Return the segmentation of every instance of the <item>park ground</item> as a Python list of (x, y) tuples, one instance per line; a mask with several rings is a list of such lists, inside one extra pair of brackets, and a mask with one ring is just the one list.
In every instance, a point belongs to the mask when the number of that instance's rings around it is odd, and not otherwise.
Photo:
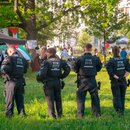
[(130, 87), (128, 87), (126, 95), (126, 101), (125, 108), (126, 106), (125, 116), (121, 118), (118, 117), (115, 112), (113, 108), (111, 91), (109, 78), (105, 69), (102, 69), (102, 71), (98, 73), (97, 77), (97, 81), (101, 81), (102, 82), (101, 89), (99, 92), (100, 101), (101, 105), (102, 116), (99, 118), (97, 118), (91, 115), (91, 105), (89, 93), (87, 96), (86, 101), (85, 117), (82, 119), (77, 119), (75, 115), (76, 115), (76, 86), (75, 82), (76, 78), (76, 74), (72, 71), (69, 76), (65, 79), (66, 85), (64, 89), (63, 91), (62, 89), (63, 109), (63, 114), (64, 114), (63, 118), (55, 120), (48, 117), (47, 109), (47, 105), (45, 99), (45, 97), (43, 91), (42, 84), (36, 82), (35, 77), (36, 74), (29, 71), (26, 75), (26, 79), (27, 85), (25, 89), (25, 104), (26, 112), (28, 116), (26, 117), (21, 117), (17, 115), (16, 107), (15, 109), (14, 116), (10, 119), (6, 118), (4, 114), (5, 103), (3, 93), (4, 88), (3, 85), (3, 81), (0, 77), (0, 130), (130, 130)]

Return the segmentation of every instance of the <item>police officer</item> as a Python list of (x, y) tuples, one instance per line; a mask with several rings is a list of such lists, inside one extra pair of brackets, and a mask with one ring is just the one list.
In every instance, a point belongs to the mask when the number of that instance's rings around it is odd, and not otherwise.
[(1, 66), (1, 65), (4, 59), (4, 57), (1, 50), (0, 51), (0, 68)]
[(119, 48), (116, 46), (114, 46), (112, 50), (113, 54), (113, 58), (111, 58), (108, 62), (106, 66), (108, 73), (110, 77), (111, 83), (111, 87), (113, 98), (113, 105), (118, 115), (120, 116), (124, 114), (124, 111), (125, 97), (127, 85), (126, 82), (126, 78), (128, 75), (130, 71), (130, 67), (129, 63), (127, 59), (124, 59), (119, 56)]
[(48, 107), (48, 112), (51, 117), (55, 119), (56, 117), (55, 108), (56, 106), (57, 116), (60, 117), (62, 116), (62, 106), (61, 91), (62, 85), (60, 79), (66, 78), (70, 71), (70, 67), (68, 66), (66, 62), (60, 59), (56, 56), (56, 50), (54, 48), (51, 48), (47, 49), (47, 60), (44, 60), (41, 66), (40, 70), (37, 75), (37, 80), (40, 81), (44, 82), (44, 90), (47, 103)]
[(13, 115), (14, 105), (14, 101), (15, 99), (16, 103), (18, 114), (23, 115), (25, 115), (24, 102), (24, 96), (23, 98), (24, 88), (25, 82), (24, 81), (23, 74), (26, 73), (27, 69), (27, 64), (26, 60), (18, 56), (17, 52), (16, 54), (16, 49), (13, 47), (9, 47), (7, 50), (8, 55), (4, 60), (1, 67), (2, 75), (4, 76), (5, 80), (5, 93), (6, 109), (6, 115), (7, 117), (11, 117)]
[(97, 56), (92, 56), (91, 52), (92, 50), (92, 46), (89, 42), (85, 47), (85, 54), (78, 58), (75, 64), (74, 69), (77, 74), (77, 85), (78, 89), (76, 95), (77, 93), (77, 115), (80, 119), (81, 118), (84, 116), (85, 102), (85, 98), (88, 90), (89, 94), (90, 92), (91, 97), (92, 111), (95, 116), (98, 117), (101, 115), (100, 108), (100, 101), (99, 101), (97, 85), (95, 77), (98, 71), (99, 72), (101, 70), (102, 66), (102, 64), (100, 60)]

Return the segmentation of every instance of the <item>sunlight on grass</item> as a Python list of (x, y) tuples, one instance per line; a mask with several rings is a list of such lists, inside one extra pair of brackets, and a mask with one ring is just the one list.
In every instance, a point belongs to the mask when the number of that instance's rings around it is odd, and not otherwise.
[(87, 94), (85, 106), (85, 118), (81, 119), (76, 118), (77, 105), (76, 100), (76, 92), (77, 88), (75, 83), (76, 79), (76, 74), (72, 71), (67, 79), (65, 79), (66, 85), (64, 89), (63, 91), (62, 89), (63, 109), (63, 118), (55, 120), (51, 119), (48, 115), (47, 109), (47, 105), (45, 99), (45, 97), (43, 91), (43, 85), (36, 82), (35, 79), (35, 73), (31, 73), (30, 70), (26, 76), (27, 85), (25, 88), (25, 106), (28, 117), (24, 118), (17, 115), (16, 107), (13, 118), (9, 119), (5, 118), (4, 113), (4, 107), (5, 103), (3, 93), (3, 82), (1, 78), (0, 81), (0, 130), (130, 130), (130, 98), (130, 88), (127, 89), (126, 100), (126, 110), (124, 118), (118, 118), (118, 117), (115, 112), (112, 103), (112, 97), (110, 83), (109, 78), (105, 69), (101, 69), (103, 70), (97, 75), (97, 81), (101, 81), (102, 82), (101, 89), (99, 92), (100, 101), (102, 114), (102, 117), (98, 119), (91, 114), (91, 103), (90, 96), (91, 95)]

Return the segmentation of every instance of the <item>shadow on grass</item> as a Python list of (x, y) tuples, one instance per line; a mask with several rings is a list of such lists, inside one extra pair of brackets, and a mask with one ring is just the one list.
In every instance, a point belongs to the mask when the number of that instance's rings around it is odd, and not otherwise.
[(112, 107), (103, 107), (103, 112), (101, 117), (99, 118), (97, 118), (93, 116), (89, 113), (88, 115), (88, 113), (90, 110), (90, 108), (87, 108), (89, 109), (85, 111), (85, 116), (83, 119), (79, 119), (73, 116), (70, 116), (66, 114), (63, 118), (55, 120), (52, 119), (43, 114), (39, 115), (27, 115), (29, 116), (25, 118), (21, 117), (15, 115), (13, 118), (9, 119), (3, 118), (5, 117), (0, 118), (0, 126), (1, 130), (129, 130), (130, 126), (129, 116), (126, 115), (129, 114), (130, 116), (130, 110), (126, 110), (126, 114), (124, 117), (120, 118), (118, 117)]

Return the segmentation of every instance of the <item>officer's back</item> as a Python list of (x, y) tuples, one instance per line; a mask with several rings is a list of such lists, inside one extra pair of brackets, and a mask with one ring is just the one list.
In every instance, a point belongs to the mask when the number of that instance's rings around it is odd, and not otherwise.
[(7, 117), (11, 117), (13, 115), (14, 107), (14, 101), (16, 101), (17, 108), (18, 114), (20, 114), (25, 115), (24, 104), (24, 100), (23, 96), (24, 90), (25, 81), (23, 77), (24, 74), (27, 70), (27, 65), (28, 65), (25, 59), (21, 57), (16, 53), (16, 49), (13, 47), (9, 47), (7, 50), (8, 55), (4, 60), (2, 63), (1, 69), (3, 76), (4, 74), (5, 82), (5, 92), (6, 108), (6, 115)]
[(8, 50), (8, 56), (6, 57), (5, 58), (2, 64), (1, 69), (1, 70), (3, 74), (7, 74), (9, 76), (13, 78), (22, 78), (24, 73), (25, 73), (27, 72), (28, 64), (26, 60), (18, 55), (14, 47), (9, 47)]
[(106, 67), (108, 73), (111, 81), (111, 88), (113, 99), (113, 105), (118, 115), (118, 116), (122, 116), (124, 115), (125, 105), (125, 98), (127, 86), (126, 81), (126, 77), (129, 75), (130, 71), (130, 65), (127, 59), (123, 58), (119, 56), (119, 47), (117, 46), (115, 46), (112, 48), (113, 58), (110, 59), (107, 64)]
[(97, 116), (98, 118), (101, 114), (100, 109), (100, 103), (97, 90), (97, 85), (95, 77), (98, 71), (100, 71), (102, 67), (102, 64), (100, 60), (97, 56), (92, 56), (91, 51), (92, 53), (92, 46), (89, 42), (85, 47), (85, 54), (82, 56), (78, 58), (75, 64), (74, 69), (77, 74), (77, 86), (78, 88), (76, 93), (77, 97), (77, 116), (81, 118), (84, 116), (85, 102), (85, 98), (88, 90), (91, 96), (92, 104), (92, 110), (93, 114)]
[[(44, 84), (44, 91), (47, 102), (48, 107), (48, 111), (49, 115), (53, 118), (56, 118), (56, 113), (54, 112), (57, 111), (57, 116), (60, 117), (62, 116), (62, 103), (61, 94), (62, 84), (61, 79), (65, 78), (69, 73), (70, 71), (70, 69), (66, 62), (60, 59), (56, 56), (56, 50), (53, 48), (49, 48), (47, 51), (47, 60), (43, 61), (43, 62), (37, 76), (37, 80), (43, 82)], [(55, 109), (56, 107), (56, 110)]]
[(101, 70), (102, 66), (102, 64), (100, 60), (97, 56), (93, 56), (91, 53), (86, 51), (85, 54), (78, 58), (75, 64), (75, 67), (74, 67), (76, 74), (77, 72), (80, 76), (87, 77), (95, 76), (97, 73), (98, 72)]
[(42, 62), (40, 70), (38, 74), (38, 78), (39, 78), (38, 80), (44, 81), (58, 79), (62, 79), (66, 77), (69, 73), (70, 72), (70, 68), (69, 67), (65, 61), (60, 59), (57, 55), (54, 54), (56, 54), (56, 50), (53, 48), (51, 48), (47, 50), (47, 54), (46, 52), (48, 58)]

